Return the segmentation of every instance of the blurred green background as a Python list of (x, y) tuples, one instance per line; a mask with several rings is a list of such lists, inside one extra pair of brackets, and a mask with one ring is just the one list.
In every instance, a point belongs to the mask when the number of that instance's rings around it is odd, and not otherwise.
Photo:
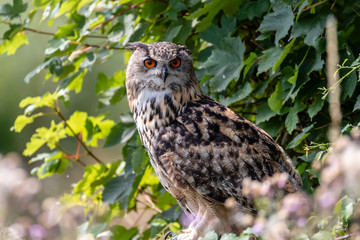
[[(9, 56), (5, 55), (0, 55), (0, 88), (1, 92), (0, 97), (0, 153), (4, 155), (9, 152), (16, 152), (21, 153), (25, 147), (26, 143), (37, 127), (49, 125), (49, 119), (38, 119), (32, 124), (28, 126), (20, 133), (16, 133), (10, 130), (17, 116), (23, 112), (19, 107), (19, 103), (24, 97), (43, 95), (46, 91), (54, 92), (56, 85), (49, 80), (44, 83), (44, 72), (36, 75), (31, 79), (29, 84), (24, 83), (24, 77), (44, 61), (44, 51), (47, 46), (47, 42), (52, 37), (30, 32), (26, 34), (30, 44), (22, 47), (13, 55)], [(125, 67), (123, 60), (122, 52), (118, 52), (109, 60), (103, 63), (97, 63), (93, 68), (86, 76), (82, 92), (76, 95), (72, 94), (72, 101), (68, 108), (62, 107), (63, 113), (67, 118), (73, 111), (86, 111), (91, 115), (95, 115), (99, 113), (98, 106), (98, 101), (95, 92), (95, 86), (97, 79), (98, 72), (104, 72), (109, 78), (115, 72)], [(55, 33), (59, 25), (64, 24), (64, 19), (60, 18), (55, 21), (52, 26), (48, 26), (46, 21), (40, 22), (41, 14), (41, 10), (30, 23), (28, 27), (43, 31)], [(125, 100), (115, 106), (106, 107), (106, 111), (115, 122), (118, 122), (118, 117), (120, 113), (129, 111)], [(8, 26), (0, 23), (0, 35), (2, 36)], [(12, 0), (2, 0), (1, 4), (8, 2), (12, 2)], [(31, 1), (27, 0), (29, 5), (28, 9), (31, 9)], [(109, 149), (110, 153), (112, 151), (119, 152), (114, 149)]]

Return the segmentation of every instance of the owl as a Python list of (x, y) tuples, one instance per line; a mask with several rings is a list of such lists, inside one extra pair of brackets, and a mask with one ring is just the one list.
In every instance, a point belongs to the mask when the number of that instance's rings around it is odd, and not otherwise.
[(194, 220), (186, 230), (175, 237), (179, 240), (193, 240), (201, 238), (208, 232), (213, 230), (220, 235), (229, 232), (239, 233), (230, 221), (229, 212), (225, 206), (225, 201), (230, 198), (234, 200), (241, 211), (252, 214), (256, 214), (253, 200), (248, 196), (242, 193), (242, 183), (245, 178), (260, 182), (276, 173), (286, 173), (288, 178), (285, 188), (286, 193), (292, 193), (300, 189), (302, 185), (299, 175), (281, 147), (263, 130), (226, 107), (210, 98), (201, 91), (193, 67), (190, 50), (183, 46), (168, 42), (154, 42), (148, 44), (137, 42), (129, 44), (128, 48), (133, 51), (128, 63), (126, 74), (126, 87), (129, 106), (142, 142), (150, 158), (150, 162), (163, 186), (177, 201), (186, 214), (194, 216)]

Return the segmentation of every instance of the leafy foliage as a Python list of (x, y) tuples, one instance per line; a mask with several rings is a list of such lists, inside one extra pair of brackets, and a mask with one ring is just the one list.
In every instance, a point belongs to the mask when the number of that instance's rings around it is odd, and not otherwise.
[[(327, 95), (335, 86), (326, 86), (325, 59), (325, 23), (328, 16), (333, 15), (341, 21), (338, 28), (340, 62), (339, 71), (341, 77), (338, 83), (342, 87), (341, 106), (345, 117), (342, 124), (344, 135), (360, 123), (360, 92), (359, 85), (360, 51), (359, 24), (359, 3), (354, 0), (347, 1), (269, 0), (248, 1), (216, 0), (123, 0), (119, 1), (93, 0), (33, 0), (32, 10), (21, 0), (13, 0), (12, 4), (7, 3), (0, 6), (1, 23), (8, 25), (8, 30), (3, 34), (0, 46), (0, 54), (14, 55), (18, 48), (28, 44), (27, 33), (50, 35), (43, 62), (25, 77), (26, 84), (37, 74), (42, 71), (46, 72), (44, 81), (55, 81), (58, 87), (53, 92), (34, 97), (28, 97), (21, 101), (20, 108), (24, 108), (24, 113), (15, 120), (14, 131), (19, 132), (40, 117), (49, 119), (48, 127), (44, 126), (37, 129), (26, 145), (24, 155), (33, 156), (30, 162), (42, 162), (33, 172), (40, 178), (49, 177), (55, 173), (61, 174), (75, 163), (85, 166), (83, 179), (74, 185), (73, 192), (63, 197), (62, 202), (65, 207), (82, 205), (92, 220), (83, 225), (81, 233), (88, 233), (96, 237), (109, 230), (113, 239), (143, 239), (159, 236), (169, 229), (175, 232), (179, 231), (178, 217), (182, 211), (177, 207), (172, 207), (176, 202), (162, 188), (149, 164), (148, 157), (141, 145), (136, 132), (134, 123), (127, 113), (118, 122), (108, 118), (104, 112), (97, 116), (89, 116), (87, 112), (76, 111), (69, 116), (64, 116), (61, 102), (67, 107), (71, 102), (71, 94), (83, 94), (82, 87), (88, 74), (94, 65), (113, 60), (116, 53), (120, 52), (126, 62), (130, 53), (122, 51), (128, 42), (139, 41), (148, 42), (164, 40), (186, 45), (192, 50), (197, 75), (203, 91), (260, 126), (285, 147), (301, 175), (304, 185), (304, 190), (311, 194), (319, 184), (319, 176), (313, 168), (313, 164), (325, 156), (329, 146), (326, 132), (330, 122)], [(95, 87), (100, 106), (116, 104), (126, 96), (124, 66), (110, 78), (106, 73), (100, 73)], [(146, 197), (146, 205), (155, 212), (147, 229), (141, 231), (135, 226), (128, 231), (122, 226), (111, 226), (112, 220), (136, 209), (142, 195)], [(327, 239), (345, 235), (354, 207), (354, 201), (345, 197), (336, 205), (334, 213), (342, 218), (344, 230), (342, 234), (338, 231), (332, 232), (320, 227), (312, 239)], [(91, 147), (105, 148), (119, 144), (122, 149), (122, 159), (107, 164), (92, 152)], [(43, 20), (50, 25), (62, 15), (67, 21), (53, 33), (44, 32), (30, 27), (35, 14), (41, 14)], [(65, 139), (73, 139), (77, 149), (75, 153), (70, 153), (62, 146)], [(242, 237), (226, 235), (221, 239), (248, 239), (250, 234), (245, 231)], [(93, 164), (84, 161), (84, 154), (94, 160)], [(205, 239), (216, 239), (210, 232)], [(105, 146), (98, 146), (101, 139), (105, 140)], [(297, 239), (310, 239), (306, 234)], [(95, 206), (100, 206), (101, 210), (95, 211)]]

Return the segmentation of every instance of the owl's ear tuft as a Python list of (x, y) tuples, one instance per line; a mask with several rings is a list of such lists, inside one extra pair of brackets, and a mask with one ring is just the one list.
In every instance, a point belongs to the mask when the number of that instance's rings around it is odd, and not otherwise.
[(178, 50), (178, 52), (183, 51), (185, 51), (188, 55), (192, 55), (192, 51), (190, 50), (185, 46), (181, 46)]
[(145, 44), (141, 42), (134, 42), (130, 43), (127, 43), (127, 46), (124, 48), (132, 51), (134, 51), (140, 48), (145, 49), (143, 50), (148, 51), (148, 46)]

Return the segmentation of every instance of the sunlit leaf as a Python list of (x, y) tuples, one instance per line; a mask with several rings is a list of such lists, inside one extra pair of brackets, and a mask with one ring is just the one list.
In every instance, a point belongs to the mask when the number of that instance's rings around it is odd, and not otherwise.
[(28, 117), (24, 115), (18, 115), (16, 119), (14, 124), (14, 128), (15, 132), (21, 132), (24, 127), (29, 124), (33, 122), (34, 118), (33, 116)]
[(0, 46), (0, 55), (6, 52), (7, 52), (8, 57), (10, 55), (14, 55), (18, 48), (25, 44), (29, 44), (27, 37), (25, 33), (26, 32), (20, 31), (22, 32), (18, 32), (13, 38), (9, 40), (5, 40)]
[(51, 150), (54, 149), (60, 140), (66, 137), (66, 131), (64, 127), (64, 124), (61, 122), (57, 124), (53, 121), (52, 120), (50, 128), (42, 127), (36, 129), (36, 133), (34, 133), (31, 137), (30, 142), (26, 143), (26, 148), (23, 153), (25, 156), (29, 156), (36, 152), (39, 148), (46, 144)]

